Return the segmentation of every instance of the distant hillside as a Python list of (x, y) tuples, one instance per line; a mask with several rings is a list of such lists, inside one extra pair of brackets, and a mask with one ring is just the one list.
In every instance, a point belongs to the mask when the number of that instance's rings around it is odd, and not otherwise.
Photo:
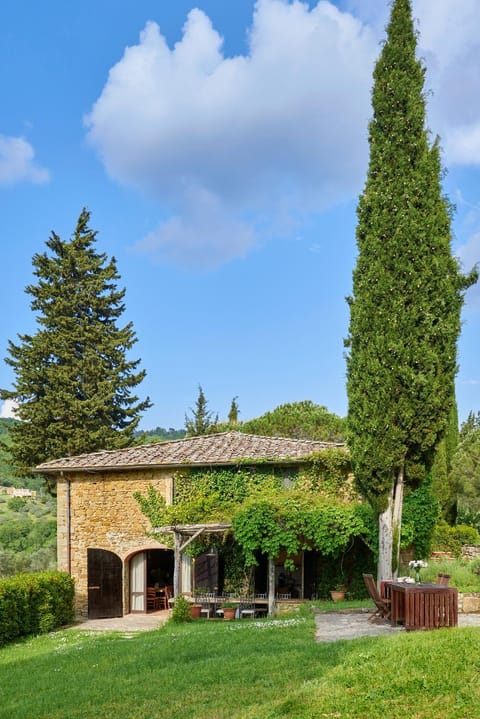
[(0, 578), (23, 572), (33, 572), (56, 568), (56, 500), (44, 491), (39, 491), (36, 498), (29, 498), (11, 497), (2, 493), (0, 488)]
[(43, 486), (43, 480), (39, 477), (30, 477), (18, 476), (15, 472), (13, 467), (9, 450), (12, 441), (8, 430), (19, 420), (7, 418), (0, 418), (0, 485), (18, 487), (22, 487), (39, 491)]
[(160, 441), (182, 439), (186, 436), (186, 429), (177, 429), (171, 428), (167, 429), (162, 427), (156, 427), (155, 429), (143, 431), (137, 431), (135, 435), (146, 443), (150, 443)]

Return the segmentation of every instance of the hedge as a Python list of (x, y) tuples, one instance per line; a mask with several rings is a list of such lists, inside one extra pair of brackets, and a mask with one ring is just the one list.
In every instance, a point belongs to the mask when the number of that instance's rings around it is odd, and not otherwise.
[(71, 622), (74, 616), (74, 580), (68, 574), (61, 572), (40, 572), (29, 574), (21, 574), (13, 577), (0, 580), (0, 647), (19, 637), (28, 635), (45, 633)]

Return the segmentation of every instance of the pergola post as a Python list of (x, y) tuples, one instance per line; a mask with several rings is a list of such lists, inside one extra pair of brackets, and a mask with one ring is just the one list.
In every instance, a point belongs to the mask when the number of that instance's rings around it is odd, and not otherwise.
[(181, 552), (180, 548), (181, 546), (181, 536), (178, 532), (174, 531), (174, 574), (173, 578), (174, 596), (175, 598), (180, 592), (180, 574)]
[(202, 534), (211, 534), (224, 533), (231, 528), (231, 524), (227, 523), (212, 524), (182, 525), (158, 527), (153, 530), (157, 533), (161, 533), (168, 532), (173, 534), (174, 540), (174, 567), (173, 584), (174, 598), (180, 593), (181, 561), (182, 554), (186, 547)]
[(268, 563), (268, 615), (271, 616), (275, 613), (275, 566), (273, 559), (269, 558)]

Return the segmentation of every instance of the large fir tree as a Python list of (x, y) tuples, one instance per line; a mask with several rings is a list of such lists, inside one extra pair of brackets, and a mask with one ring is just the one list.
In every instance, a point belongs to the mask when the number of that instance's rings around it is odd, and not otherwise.
[(150, 406), (149, 400), (140, 401), (132, 392), (144, 377), (144, 371), (136, 371), (140, 360), (131, 360), (126, 357), (137, 340), (131, 323), (119, 328), (117, 322), (124, 310), (124, 291), (117, 288), (119, 278), (114, 257), (107, 262), (107, 256), (96, 251), (96, 232), (88, 228), (90, 213), (83, 209), (71, 240), (63, 241), (53, 231), (46, 244), (49, 251), (33, 256), (34, 273), (38, 283), (27, 286), (26, 291), (33, 299), (31, 303), (39, 327), (35, 334), (19, 334), (20, 344), (9, 343), (9, 356), (5, 361), (13, 367), (15, 374), (14, 390), (1, 390), (2, 399), (13, 399), (19, 404), (16, 414), (20, 420), (12, 430), (13, 440), (12, 455), (18, 468), (24, 471), (39, 463), (56, 457), (127, 446), (132, 443), (141, 412)]
[(361, 491), (377, 511), (379, 518), (379, 579), (392, 577), (397, 567), (404, 486), (416, 486), (429, 473), (438, 443), (444, 434), (454, 397), (452, 390), (456, 368), (456, 351), (464, 289), (476, 279), (475, 273), (463, 278), (451, 253), (451, 207), (442, 190), (440, 153), (437, 142), (430, 145), (425, 125), (424, 68), (416, 58), (416, 36), (413, 25), (410, 0), (394, 0), (385, 43), (375, 69), (372, 99), (373, 115), (369, 128), (370, 162), (365, 188), (359, 200), (357, 233), (358, 257), (353, 276), (353, 295), (350, 299), (349, 355), (347, 359), (348, 422), (349, 442), (356, 480)]

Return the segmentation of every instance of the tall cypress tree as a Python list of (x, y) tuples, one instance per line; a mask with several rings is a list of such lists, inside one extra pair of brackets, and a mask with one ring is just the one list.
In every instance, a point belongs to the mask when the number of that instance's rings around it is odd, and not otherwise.
[(444, 433), (454, 397), (452, 390), (456, 368), (456, 351), (464, 289), (476, 280), (476, 273), (463, 277), (451, 253), (451, 206), (443, 194), (441, 183), (442, 173), (438, 143), (430, 145), (425, 125), (424, 68), (416, 58), (416, 36), (413, 26), (410, 0), (394, 0), (385, 43), (375, 68), (372, 98), (373, 116), (369, 127), (370, 161), (365, 188), (359, 200), (357, 234), (358, 256), (353, 276), (353, 295), (350, 299), (349, 355), (347, 359), (348, 425), (349, 442), (356, 481), (361, 491), (379, 514), (379, 579), (390, 578), (397, 568), (404, 486), (417, 486), (431, 469), (436, 447)]
[(127, 446), (132, 443), (141, 412), (150, 406), (150, 400), (140, 401), (131, 391), (144, 379), (145, 371), (136, 371), (140, 360), (129, 360), (126, 356), (137, 340), (131, 323), (119, 328), (117, 322), (124, 310), (124, 291), (117, 288), (118, 274), (115, 260), (95, 250), (96, 234), (88, 225), (91, 214), (84, 208), (71, 239), (64, 242), (54, 231), (46, 243), (48, 251), (33, 257), (34, 274), (38, 283), (27, 286), (26, 291), (32, 297), (31, 308), (37, 315), (38, 330), (32, 335), (19, 335), (20, 344), (9, 343), (9, 356), (5, 361), (14, 368), (16, 377), (13, 390), (1, 390), (0, 395), (3, 399), (13, 398), (19, 405), (17, 415), (20, 420), (12, 430), (13, 440), (12, 455), (19, 469), (25, 471), (39, 463), (56, 457)]

